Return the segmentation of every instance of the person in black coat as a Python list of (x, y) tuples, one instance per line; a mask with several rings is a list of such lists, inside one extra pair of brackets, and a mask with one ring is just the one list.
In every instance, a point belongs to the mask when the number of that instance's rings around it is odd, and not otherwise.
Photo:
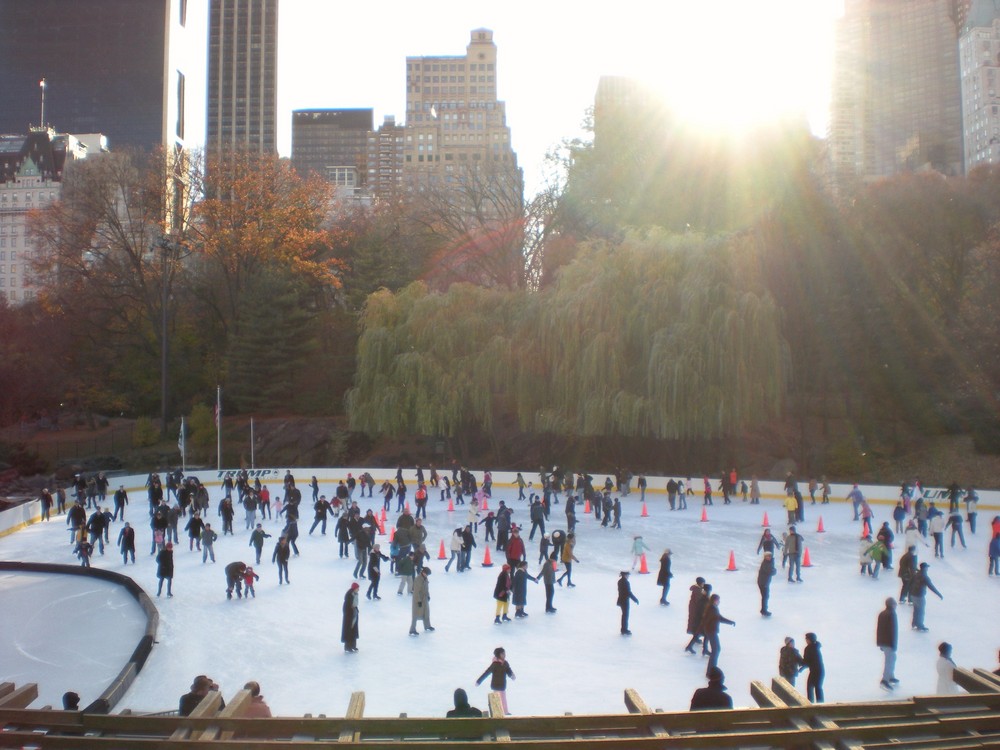
[(684, 651), (695, 653), (694, 645), (701, 642), (701, 630), (700, 626), (704, 610), (708, 603), (708, 595), (705, 589), (705, 579), (699, 576), (690, 588), (691, 595), (689, 600), (687, 628), (686, 632), (692, 636)]
[(164, 579), (167, 583), (167, 596), (172, 598), (172, 579), (174, 570), (173, 559), (173, 544), (168, 542), (165, 546), (157, 555), (157, 575), (159, 582), (157, 592), (157, 597), (161, 596)]
[(771, 580), (776, 574), (776, 569), (773, 560), (773, 554), (770, 552), (765, 552), (763, 559), (758, 572), (757, 581), (761, 596), (761, 615), (765, 617), (770, 617), (771, 613), (768, 609), (769, 596)]
[(368, 572), (370, 583), (366, 595), (366, 599), (371, 599), (380, 600), (381, 598), (378, 594), (378, 590), (381, 576), (380, 565), (382, 561), (388, 561), (389, 557), (381, 553), (379, 544), (375, 544), (372, 549), (369, 555)]
[(633, 594), (629, 583), (629, 571), (621, 571), (617, 586), (618, 590), (617, 605), (621, 610), (621, 635), (631, 635), (628, 625), (630, 605), (630, 602), (634, 602), (638, 605), (639, 601)]
[(667, 599), (670, 586), (670, 580), (673, 576), (671, 569), (671, 550), (666, 548), (660, 558), (660, 565), (656, 581), (657, 585), (661, 587), (662, 591), (660, 600), (660, 604), (666, 606), (670, 605)]
[(226, 576), (227, 586), (226, 595), (231, 601), (234, 588), (238, 598), (242, 598), (242, 587), (243, 581), (247, 568), (246, 564), (240, 561), (236, 561), (226, 565), (224, 571)]
[(708, 685), (695, 691), (692, 697), (690, 707), (690, 711), (724, 709), (729, 709), (733, 707), (732, 698), (725, 692), (727, 688), (724, 684), (724, 673), (717, 667), (712, 667), (708, 673)]
[(897, 601), (890, 596), (885, 602), (885, 609), (880, 612), (877, 619), (876, 638), (876, 644), (882, 651), (884, 655), (884, 664), (882, 678), (880, 682), (881, 687), (888, 690), (892, 690), (898, 682), (894, 675), (898, 638), (898, 622), (896, 612)]
[(120, 532), (118, 539), (118, 545), (123, 556), (123, 563), (127, 565), (130, 556), (133, 564), (135, 564), (135, 534), (134, 529), (130, 526), (129, 522), (125, 522), (124, 526)]
[(357, 643), (359, 635), (358, 623), (359, 619), (359, 583), (353, 582), (345, 595), (343, 605), (342, 635), (341, 640), (344, 644), (344, 652), (358, 652)]
[(803, 670), (808, 668), (809, 672), (807, 679), (807, 696), (810, 702), (817, 703), (824, 703), (823, 682), (825, 675), (824, 665), (820, 649), (822, 645), (818, 642), (816, 633), (809, 632), (805, 636), (807, 644), (803, 652)]
[(279, 576), (279, 585), (290, 582), (288, 570), (288, 563), (290, 556), (289, 540), (283, 535), (279, 537), (272, 554), (272, 562), (277, 564)]

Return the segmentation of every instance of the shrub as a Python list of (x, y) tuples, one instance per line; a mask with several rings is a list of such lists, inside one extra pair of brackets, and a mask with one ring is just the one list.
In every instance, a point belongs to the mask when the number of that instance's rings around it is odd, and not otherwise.
[(151, 419), (147, 417), (140, 417), (136, 420), (133, 432), (133, 447), (138, 448), (148, 447), (156, 444), (159, 439), (159, 434)]

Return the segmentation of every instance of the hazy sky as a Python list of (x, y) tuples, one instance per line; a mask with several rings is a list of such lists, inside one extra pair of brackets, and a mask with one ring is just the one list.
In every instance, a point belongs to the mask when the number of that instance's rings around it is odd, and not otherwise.
[(337, 2), (330, 0), (279, 0), (279, 152), (291, 155), (291, 110), (306, 108), (373, 107), (377, 127), (385, 115), (394, 115), (400, 124), (405, 118), (405, 58), (409, 55), (464, 55), (473, 28), (492, 28), (498, 51), (497, 77), (498, 97), (506, 103), (512, 138), (530, 193), (541, 185), (544, 153), (564, 138), (577, 136), (601, 75), (630, 75), (652, 82), (683, 111), (710, 126), (736, 127), (779, 113), (804, 112), (816, 132), (825, 133), (831, 64), (833, 20), (842, 12), (843, 0), (623, 0), (591, 6), (565, 0), (484, 2), (453, 0), (367, 3)]

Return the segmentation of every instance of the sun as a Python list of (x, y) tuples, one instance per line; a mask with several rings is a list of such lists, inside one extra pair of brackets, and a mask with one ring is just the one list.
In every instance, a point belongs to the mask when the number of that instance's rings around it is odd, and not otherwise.
[(680, 3), (669, 0), (663, 6), (662, 19), (655, 29), (642, 32), (638, 43), (633, 38), (622, 52), (634, 61), (639, 77), (658, 92), (678, 117), (706, 129), (737, 131), (788, 119), (808, 120), (817, 131), (816, 120), (825, 121), (831, 68), (834, 19), (843, 11), (841, 0), (718, 0)]

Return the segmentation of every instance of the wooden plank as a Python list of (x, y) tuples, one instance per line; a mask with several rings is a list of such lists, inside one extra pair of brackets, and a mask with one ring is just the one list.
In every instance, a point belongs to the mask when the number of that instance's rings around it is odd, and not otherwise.
[(18, 688), (16, 688), (9, 692), (0, 699), (0, 708), (24, 709), (28, 706), (37, 698), (38, 694), (37, 684), (33, 683), (28, 683)]
[(779, 676), (772, 679), (771, 687), (773, 691), (784, 704), (790, 706), (801, 706), (803, 707), (812, 705), (804, 695), (800, 692), (789, 682), (784, 678)]
[[(488, 696), (488, 706), (489, 716), (493, 718), (500, 718), (502, 719), (506, 717), (501, 697), (498, 692), (490, 692)], [(509, 729), (499, 726), (494, 731), (495, 741), (504, 743), (511, 742), (511, 737)]]
[[(188, 718), (194, 719), (213, 716), (217, 713), (222, 702), (222, 697), (220, 691), (209, 691), (197, 706), (193, 709)], [(183, 726), (179, 726), (173, 731), (170, 737), (171, 740), (187, 740), (192, 734), (192, 730)], [(182, 722), (184, 717), (178, 717)]]
[[(345, 718), (349, 720), (363, 720), (365, 703), (365, 693), (362, 691), (352, 692)], [(340, 731), (338, 743), (347, 743), (360, 742), (361, 736), (361, 730), (356, 731), (350, 727), (346, 727)]]
[[(656, 714), (641, 697), (635, 689), (629, 688), (624, 691), (624, 701), (627, 708), (630, 713), (650, 716)], [(649, 729), (653, 735), (659, 737), (668, 736), (669, 732), (665, 729), (663, 725), (658, 723), (649, 724)]]
[(770, 708), (783, 707), (786, 705), (777, 694), (762, 682), (756, 680), (751, 682), (751, 689), (750, 687), (751, 696), (758, 706), (765, 708)]
[(969, 670), (959, 667), (953, 668), (953, 681), (962, 688), (971, 693), (985, 693), (1000, 692), (1000, 686), (996, 685), (989, 680), (983, 678)]
[(1, 698), (12, 692), (15, 688), (15, 683), (11, 682), (0, 682), (0, 698)]
[[(242, 716), (250, 705), (252, 696), (249, 690), (242, 689), (233, 698), (218, 714), (218, 718), (233, 718)], [(233, 730), (221, 730), (217, 727), (210, 727), (203, 730), (192, 732), (192, 739), (196, 741), (207, 741), (217, 739), (229, 740), (235, 735)]]
[(994, 672), (979, 668), (974, 668), (973, 673), (987, 681), (991, 682), (999, 688), (1000, 688), (1000, 676)]

